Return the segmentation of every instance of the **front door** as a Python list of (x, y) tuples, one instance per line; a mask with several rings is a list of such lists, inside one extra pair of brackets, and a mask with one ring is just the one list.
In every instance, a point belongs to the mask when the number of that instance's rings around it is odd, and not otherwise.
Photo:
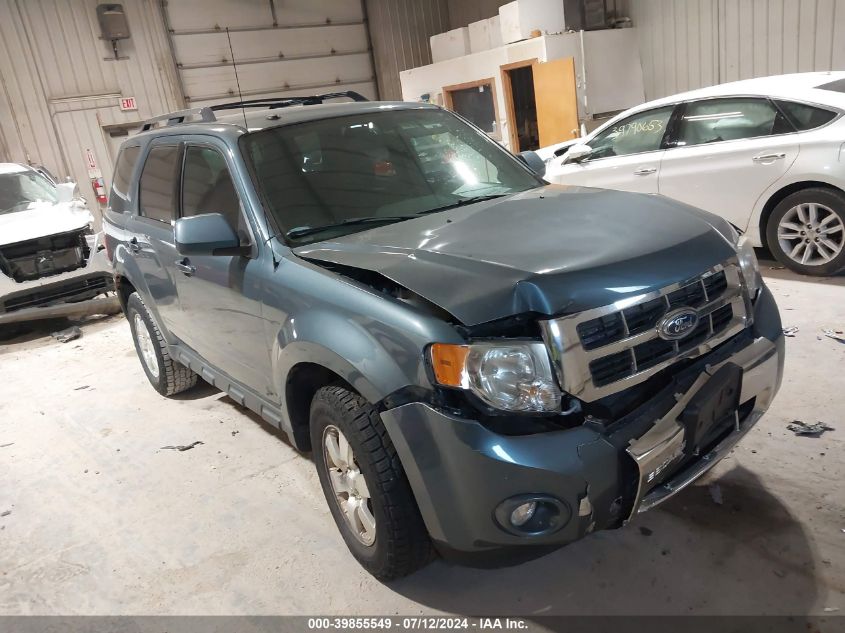
[(663, 142), (675, 106), (667, 106), (635, 114), (603, 129), (586, 140), (592, 151), (587, 157), (579, 162), (563, 163), (563, 159), (557, 159), (548, 165), (546, 178), (553, 182), (644, 193), (658, 193), (658, 178), (664, 153)]
[(703, 100), (687, 104), (678, 121), (677, 130), (663, 159), (659, 179), (659, 193), (714, 213), (745, 229), (757, 201), (761, 194), (786, 173), (799, 154), (799, 143), (791, 127), (774, 105), (768, 99), (743, 97)]
[(261, 247), (254, 238), (255, 233), (241, 202), (242, 198), (234, 182), (224, 153), (225, 149), (209, 138), (208, 144), (188, 144), (185, 150), (181, 192), (181, 217), (189, 217), (207, 213), (222, 213), (241, 237), (242, 244), (252, 246), (251, 255), (176, 256), (177, 266), (176, 282), (181, 310), (180, 318), (185, 342), (196, 352), (216, 368), (265, 397), (276, 400), (277, 390), (271, 381), (270, 342), (265, 333), (260, 301), (260, 271), (263, 266), (272, 268), (269, 249)]

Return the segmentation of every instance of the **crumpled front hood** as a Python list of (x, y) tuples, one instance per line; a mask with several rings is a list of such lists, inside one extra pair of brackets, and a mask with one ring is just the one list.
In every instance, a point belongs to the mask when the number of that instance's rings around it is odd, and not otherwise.
[(729, 233), (728, 223), (718, 217), (663, 197), (594, 189), (553, 185), (503, 198), (425, 216), (294, 249), (295, 254), (306, 259), (340, 264), (380, 273), (448, 311), (467, 326), (528, 312), (551, 316), (601, 306), (693, 277), (736, 254), (725, 236)]
[(81, 229), (93, 221), (93, 217), (88, 209), (75, 203), (62, 203), (52, 204), (48, 202), (34, 203), (28, 210), (12, 213), (0, 214), (0, 246), (6, 245), (51, 235), (59, 234)]

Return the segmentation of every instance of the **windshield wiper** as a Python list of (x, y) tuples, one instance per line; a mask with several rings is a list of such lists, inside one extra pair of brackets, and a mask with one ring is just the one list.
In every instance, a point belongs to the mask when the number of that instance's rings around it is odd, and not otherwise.
[(334, 229), (358, 225), (377, 223), (387, 223), (400, 221), (414, 218), (417, 216), (409, 215), (404, 216), (374, 216), (348, 219), (338, 223), (329, 224), (320, 226), (310, 227), (305, 226), (292, 229), (285, 233), (285, 237), (290, 238), (297, 238), (311, 235)]
[(456, 208), (470, 204), (503, 197), (507, 196), (512, 194), (499, 193), (501, 194), (494, 194), (474, 196), (461, 199), (455, 202), (442, 206), (420, 212), (419, 215), (434, 213)]

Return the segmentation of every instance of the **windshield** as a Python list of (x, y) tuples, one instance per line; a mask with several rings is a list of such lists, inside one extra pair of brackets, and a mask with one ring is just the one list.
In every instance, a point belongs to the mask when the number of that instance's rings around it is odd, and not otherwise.
[(271, 128), (244, 136), (241, 141), (244, 156), (250, 164), (257, 189), (290, 244), (299, 245), (360, 231), (473, 201), (524, 191), (538, 186), (542, 182), (496, 143), (448, 112), (432, 109), (406, 109), (381, 111)]
[(21, 172), (0, 174), (0, 214), (10, 213), (27, 210), (32, 203), (43, 202), (55, 203), (58, 201), (55, 188), (45, 177), (35, 171), (25, 171)]

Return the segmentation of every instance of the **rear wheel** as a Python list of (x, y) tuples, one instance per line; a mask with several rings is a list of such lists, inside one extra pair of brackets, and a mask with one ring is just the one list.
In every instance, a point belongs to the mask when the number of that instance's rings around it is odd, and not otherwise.
[(769, 218), (766, 233), (768, 245), (773, 255), (785, 266), (801, 274), (821, 276), (833, 275), (845, 267), (845, 195), (835, 190), (816, 188), (810, 188), (791, 194), (777, 205)]
[(432, 557), (431, 543), (402, 466), (376, 409), (360, 396), (342, 387), (322, 387), (312, 400), (310, 428), (314, 458), (322, 487), (334, 519), (350, 551), (364, 568), (378, 578), (386, 580), (405, 576), (424, 566)]
[(162, 335), (151, 314), (137, 292), (133, 292), (127, 301), (126, 314), (132, 333), (136, 350), (146, 375), (152, 385), (161, 395), (170, 396), (191, 388), (196, 384), (198, 377), (192, 370), (172, 359)]

